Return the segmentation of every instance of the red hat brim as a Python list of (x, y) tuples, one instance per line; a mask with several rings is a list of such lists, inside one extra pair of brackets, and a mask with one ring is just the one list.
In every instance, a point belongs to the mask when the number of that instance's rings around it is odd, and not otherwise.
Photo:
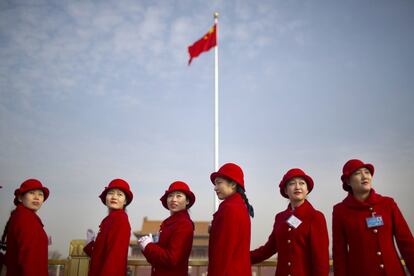
[(192, 206), (195, 202), (195, 196), (193, 193), (193, 192), (185, 190), (175, 189), (177, 190), (166, 190), (164, 194), (160, 199), (160, 202), (161, 200), (163, 206), (168, 210), (169, 210), (167, 202), (167, 198), (169, 194), (175, 191), (179, 191), (185, 194), (189, 200), (189, 204), (187, 205), (187, 209), (191, 208)]
[[(34, 190), (42, 190), (44, 197), (44, 203), (48, 198), (50, 193), (48, 188), (42, 185), (41, 182), (35, 179), (29, 179), (22, 183), (22, 185), (20, 188), (16, 189), (14, 193), (15, 197), (13, 203), (17, 206), (20, 202), (18, 199), (19, 196), (24, 194), (27, 192)], [(28, 182), (32, 183), (28, 185), (24, 185), (24, 183), (28, 183)]]
[(110, 190), (114, 189), (118, 189), (124, 192), (127, 200), (126, 206), (127, 206), (131, 203), (133, 199), (133, 195), (131, 191), (126, 189), (125, 188), (125, 187), (113, 185), (114, 186), (109, 187), (105, 187), (104, 191), (99, 195), (99, 197), (104, 205), (106, 205), (106, 196), (109, 191)]
[(229, 175), (224, 174), (219, 172), (215, 172), (210, 175), (210, 179), (213, 185), (215, 185), (215, 179), (218, 177), (226, 179), (229, 179), (235, 182), (245, 191), (244, 183), (239, 183), (243, 181), (236, 179), (233, 177)]
[(347, 184), (347, 182), (350, 176), (357, 170), (361, 168), (367, 168), (370, 172), (373, 177), (375, 170), (375, 169), (373, 165), (368, 163), (364, 163), (359, 166), (358, 165), (355, 169), (354, 168), (350, 174), (342, 174), (341, 178), (343, 191), (344, 190), (348, 192), (352, 192), (352, 190), (351, 186)]
[(280, 193), (283, 197), (288, 198), (289, 198), (285, 191), (286, 185), (286, 183), (295, 177), (300, 177), (304, 179), (307, 185), (308, 191), (308, 195), (312, 191), (314, 186), (314, 182), (313, 179), (301, 170), (291, 175), (287, 178), (284, 177), (280, 183), (279, 185)]

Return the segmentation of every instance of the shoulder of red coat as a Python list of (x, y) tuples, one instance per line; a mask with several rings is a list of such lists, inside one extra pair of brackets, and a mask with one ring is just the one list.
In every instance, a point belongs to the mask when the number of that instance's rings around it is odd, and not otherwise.
[(123, 210), (115, 210), (117, 211), (113, 211), (110, 213), (110, 217), (113, 219), (128, 219), (128, 214)]

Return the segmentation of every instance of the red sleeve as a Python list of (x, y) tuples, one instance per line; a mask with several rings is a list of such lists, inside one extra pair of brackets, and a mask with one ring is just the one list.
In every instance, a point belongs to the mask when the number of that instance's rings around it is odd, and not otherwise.
[(83, 249), (84, 252), (90, 257), (92, 256), (94, 244), (96, 242), (92, 240), (92, 241), (87, 244)]
[(167, 246), (165, 247), (161, 247), (156, 243), (149, 243), (145, 248), (143, 253), (146, 258), (151, 265), (156, 266), (170, 267), (172, 268), (183, 261), (183, 259), (188, 257), (188, 255), (191, 251), (192, 244), (193, 240), (193, 226), (191, 222), (186, 222), (188, 223), (178, 225), (178, 226), (172, 234)]
[(47, 253), (47, 243), (44, 236), (45, 234), (43, 229), (39, 222), (29, 216), (25, 216), (18, 220), (20, 225), (16, 226), (17, 231), (16, 235), (18, 242), (19, 253), (18, 254), (18, 263), (21, 268), (22, 275), (29, 276), (34, 276), (43, 275), (47, 274), (47, 262), (48, 258)]
[(334, 207), (332, 217), (332, 246), (333, 262), (334, 272), (335, 276), (347, 276), (347, 268), (346, 270), (347, 264), (348, 253), (347, 246), (347, 242), (346, 238), (342, 224), (341, 218), (341, 214), (338, 212), (337, 207)]
[(228, 271), (231, 271), (233, 265), (231, 259), (237, 244), (241, 241), (238, 240), (240, 229), (242, 227), (248, 227), (241, 224), (242, 218), (241, 209), (225, 207), (221, 211), (220, 215), (215, 217), (214, 225), (211, 230), (213, 235), (209, 237), (214, 239), (213, 243), (214, 243), (212, 250), (209, 255), (209, 259), (208, 274), (211, 275), (217, 276), (224, 275), (222, 276), (228, 275)]
[(126, 214), (115, 218), (108, 233), (106, 242), (105, 253), (106, 259), (101, 261), (103, 265), (100, 271), (102, 275), (125, 275), (126, 273), (128, 254), (128, 250), (130, 239), (131, 228)]
[(398, 247), (399, 250), (405, 262), (407, 268), (411, 275), (414, 275), (414, 239), (409, 227), (402, 214), (396, 203), (392, 200), (392, 208), (393, 230)]
[(310, 242), (312, 262), (312, 275), (329, 275), (329, 241), (327, 227), (325, 218), (323, 214), (317, 211), (311, 223), (310, 236)]
[(250, 255), (251, 263), (254, 264), (259, 263), (269, 258), (277, 252), (277, 245), (274, 232), (275, 232), (277, 224), (277, 216), (276, 216), (272, 231), (268, 238), (267, 242), (263, 245), (256, 249), (252, 251), (250, 251)]

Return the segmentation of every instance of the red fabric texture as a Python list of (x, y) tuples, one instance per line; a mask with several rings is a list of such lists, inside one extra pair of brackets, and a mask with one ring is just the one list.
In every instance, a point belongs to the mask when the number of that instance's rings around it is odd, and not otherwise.
[[(321, 276), (329, 274), (329, 241), (326, 221), (324, 215), (313, 207), (306, 199), (303, 204), (292, 211), (290, 204), (286, 210), (276, 215), (272, 233), (270, 234), (267, 242), (262, 246), (250, 252), (251, 260), (253, 264), (261, 262), (267, 259), (278, 252), (278, 260), (275, 275), (304, 275)], [(285, 221), (293, 214), (303, 222), (296, 228), (292, 227)]]
[(163, 221), (160, 227), (160, 235), (158, 243), (149, 243), (145, 248), (143, 253), (147, 260), (152, 266), (152, 276), (175, 276), (188, 275), (188, 262), (192, 247), (194, 231), (194, 225), (186, 209), (184, 210), (170, 216), (170, 217)]
[(214, 215), (210, 231), (209, 244), (209, 252), (208, 275), (211, 276), (251, 276), (250, 249), (251, 225), (250, 219), (246, 205), (239, 192), (235, 194), (225, 199), (220, 205), (217, 211)]
[(89, 276), (102, 276), (106, 275), (117, 276), (125, 276), (127, 267), (128, 251), (131, 229), (127, 213), (123, 210), (112, 210), (109, 214), (100, 224), (100, 230), (95, 241), (90, 242), (84, 249), (85, 253), (91, 257), (89, 271)]
[(7, 233), (7, 247), (6, 256), (7, 276), (48, 276), (48, 238), (43, 228), (43, 225), (40, 219), (35, 212), (19, 204), (13, 212), (12, 211)]
[[(406, 222), (397, 205), (392, 198), (381, 196), (371, 189), (371, 194), (367, 200), (363, 202), (358, 201), (354, 196), (350, 194), (340, 203), (334, 206), (333, 211), (333, 233), (333, 263), (335, 276), (344, 276), (348, 275), (357, 276), (391, 275), (394, 276), (405, 275), (393, 239), (395, 238), (399, 250), (406, 263), (409, 272), (414, 276), (414, 238)], [(374, 211), (376, 216), (381, 216), (385, 225), (372, 228), (368, 228), (366, 222), (366, 218), (371, 217)]]
[(190, 65), (192, 61), (193, 58), (197, 57), (203, 52), (205, 52), (209, 50), (217, 45), (217, 31), (216, 33), (217, 27), (215, 23), (206, 34), (192, 45), (188, 47), (188, 50), (190, 57), (188, 64)]

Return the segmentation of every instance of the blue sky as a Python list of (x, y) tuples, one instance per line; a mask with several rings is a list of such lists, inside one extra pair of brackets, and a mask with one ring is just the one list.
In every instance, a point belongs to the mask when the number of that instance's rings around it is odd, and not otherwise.
[(414, 1), (235, 1), (39, 1), (0, 0), (0, 186), (0, 228), (4, 225), (12, 206), (12, 192), (27, 178), (39, 178), (51, 191), (51, 196), (39, 212), (47, 231), (53, 238), (52, 250), (58, 250), (66, 257), (70, 239), (84, 238), (87, 227), (96, 229), (107, 212), (97, 197), (112, 178), (123, 178), (130, 183), (135, 197), (128, 209), (132, 229), (140, 229), (143, 217), (162, 219), (169, 215), (158, 200), (173, 180), (187, 181), (198, 198), (191, 211), (194, 220), (211, 220), (213, 211), (213, 188), (208, 177), (213, 170), (213, 114), (214, 64), (213, 51), (201, 55), (188, 67), (187, 47), (206, 33), (213, 23), (213, 12), (219, 11), (220, 163), (233, 162), (240, 164), (245, 172), (247, 194), (256, 212), (252, 225), (252, 248), (264, 242), (271, 230), (275, 213), (287, 207), (287, 201), (278, 194), (277, 186), (284, 173), (292, 167), (301, 167), (315, 179), (315, 187), (309, 198), (315, 207), (323, 211), (330, 227), (332, 206), (347, 196), (341, 188), (340, 178), (342, 166), (348, 159), (358, 158), (375, 164), (374, 185), (378, 192), (395, 198), (412, 229), (414, 225), (412, 206), (414, 167), (414, 68), (414, 16)]

